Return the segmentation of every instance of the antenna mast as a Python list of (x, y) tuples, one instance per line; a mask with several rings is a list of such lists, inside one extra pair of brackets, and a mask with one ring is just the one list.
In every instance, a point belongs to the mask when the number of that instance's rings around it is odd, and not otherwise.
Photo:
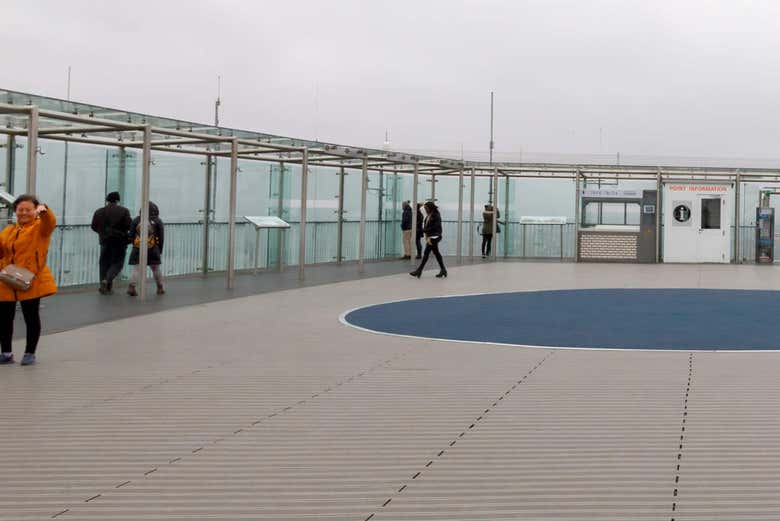
[(219, 127), (219, 110), (221, 103), (221, 76), (218, 75), (218, 90), (217, 97), (215, 103), (215, 126)]

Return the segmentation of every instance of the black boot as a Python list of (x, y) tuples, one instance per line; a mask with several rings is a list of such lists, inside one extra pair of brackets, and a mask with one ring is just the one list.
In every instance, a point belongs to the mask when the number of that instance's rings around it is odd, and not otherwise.
[(447, 271), (443, 269), (435, 276), (438, 278), (446, 278), (447, 276)]
[(419, 279), (421, 276), (422, 271), (418, 269), (409, 273), (411, 276), (416, 277)]

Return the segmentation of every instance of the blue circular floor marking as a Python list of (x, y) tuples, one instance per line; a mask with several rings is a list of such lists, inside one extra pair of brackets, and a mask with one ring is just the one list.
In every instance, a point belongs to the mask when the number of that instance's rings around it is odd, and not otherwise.
[(535, 291), (417, 299), (369, 306), (347, 312), (343, 318), (350, 325), (378, 332), (427, 338), (547, 347), (684, 350), (774, 350), (780, 347), (780, 292), (746, 290), (664, 289), (597, 289), (589, 290)]

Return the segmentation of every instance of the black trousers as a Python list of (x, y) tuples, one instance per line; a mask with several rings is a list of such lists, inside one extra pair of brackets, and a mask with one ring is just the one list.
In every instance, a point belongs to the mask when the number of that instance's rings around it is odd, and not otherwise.
[(483, 256), (489, 256), (491, 251), (491, 247), (493, 235), (483, 235), (481, 250)]
[(127, 245), (124, 240), (105, 240), (101, 245), (100, 257), (99, 261), (100, 277), (100, 281), (106, 281), (110, 284), (121, 271), (124, 265)]
[(438, 248), (438, 244), (441, 240), (441, 237), (435, 239), (431, 239), (429, 244), (426, 241), (426, 246), (424, 252), (421, 262), (418, 268), (418, 271), (422, 271), (424, 267), (428, 260), (430, 254), (432, 251), (439, 265), (441, 271), (446, 271), (443, 260)]
[[(40, 336), (41, 330), (41, 324), (39, 311), (40, 305), (40, 298), (25, 300), (20, 302), (26, 326), (26, 344), (25, 353), (35, 353)], [(16, 301), (6, 302), (0, 302), (0, 344), (3, 353), (8, 353), (12, 352), (12, 343), (14, 320), (17, 302)]]
[(422, 253), (422, 244), (421, 240), (423, 236), (422, 232), (417, 231), (415, 241), (416, 246), (417, 256), (418, 257), (420, 257)]

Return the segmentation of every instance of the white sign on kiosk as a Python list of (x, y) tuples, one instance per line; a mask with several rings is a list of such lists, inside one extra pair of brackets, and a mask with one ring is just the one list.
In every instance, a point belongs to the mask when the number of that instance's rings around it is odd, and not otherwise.
[(290, 228), (290, 224), (278, 217), (274, 216), (244, 216), (245, 220), (254, 225), (256, 232), (255, 263), (254, 274), (257, 273), (259, 261), (259, 249), (260, 231), (263, 229), (280, 229), (280, 239), (278, 258), (279, 271), (283, 271), (282, 253), (284, 249), (284, 236), (281, 231)]

